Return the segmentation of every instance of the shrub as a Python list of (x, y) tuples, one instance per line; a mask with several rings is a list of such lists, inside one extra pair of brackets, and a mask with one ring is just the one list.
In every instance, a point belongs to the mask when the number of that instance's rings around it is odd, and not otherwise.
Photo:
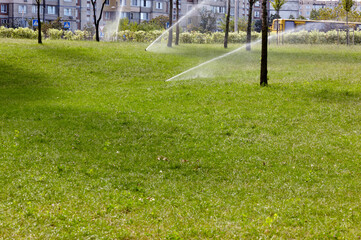
[(32, 39), (36, 39), (37, 37), (37, 35), (35, 31), (31, 29), (27, 28), (17, 28), (13, 30), (12, 33), (11, 37), (14, 38), (19, 38)]
[(224, 33), (218, 32), (216, 32), (212, 34), (212, 43), (223, 43), (224, 41)]
[(185, 33), (181, 33), (180, 36), (180, 42), (183, 43), (192, 43), (192, 38), (191, 33), (187, 32), (183, 32)]
[(53, 29), (48, 29), (47, 33), (47, 37), (48, 36), (50, 40), (56, 40), (61, 39), (61, 38), (63, 35), (63, 30)]
[(64, 39), (69, 40), (73, 40), (73, 33), (70, 31), (65, 31), (64, 34)]
[(74, 40), (85, 40), (90, 38), (90, 33), (86, 31), (76, 30), (74, 33), (73, 37), (71, 38)]
[(12, 28), (6, 28), (3, 26), (1, 26), (0, 29), (0, 37), (5, 38), (10, 38), (14, 35), (13, 34), (14, 29)]

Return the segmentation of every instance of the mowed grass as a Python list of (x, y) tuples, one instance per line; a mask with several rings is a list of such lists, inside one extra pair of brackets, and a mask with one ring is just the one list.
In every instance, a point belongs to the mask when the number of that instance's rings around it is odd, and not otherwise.
[(197, 64), (227, 52), (221, 45), (185, 45), (161, 52), (145, 52), (145, 44), (46, 41), (41, 47), (35, 41), (0, 39), (0, 237), (4, 239), (16, 238), (35, 239), (162, 239), (317, 238), (357, 238), (361, 236), (361, 217), (360, 212), (361, 184), (361, 47), (327, 46), (269, 46), (269, 87), (259, 87), (259, 46), (250, 53), (241, 52), (196, 71), (193, 76), (205, 74), (207, 78), (194, 77), (190, 80), (163, 81)]

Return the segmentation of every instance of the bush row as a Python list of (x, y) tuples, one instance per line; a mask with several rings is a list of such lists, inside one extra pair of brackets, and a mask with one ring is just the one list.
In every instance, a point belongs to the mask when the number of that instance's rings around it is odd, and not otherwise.
[[(346, 32), (332, 30), (334, 31), (324, 32), (312, 31), (310, 32), (304, 31), (289, 33), (279, 37), (281, 42), (288, 44), (346, 44)], [(120, 41), (143, 42), (152, 42), (162, 35), (163, 31), (156, 30), (147, 32), (143, 31), (135, 31), (124, 30), (110, 36), (105, 36), (105, 40)], [(218, 32), (212, 33), (188, 32), (180, 33), (180, 43), (198, 43), (202, 44), (207, 43), (223, 43), (224, 39), (224, 33)], [(47, 33), (44, 37), (53, 40), (61, 39), (72, 40), (81, 40), (94, 39), (91, 33), (86, 31), (76, 30), (75, 32), (52, 29), (48, 29)], [(17, 38), (36, 39), (38, 35), (38, 32), (28, 28), (6, 28), (2, 26), (0, 29), (0, 37), (5, 38)], [(229, 43), (246, 43), (246, 32), (241, 32), (237, 33), (231, 32), (229, 35)], [(350, 43), (361, 44), (361, 31), (357, 31), (353, 32), (350, 32)], [(252, 32), (252, 41), (260, 39), (261, 34), (256, 32)], [(161, 37), (161, 41), (167, 41), (168, 33)], [(276, 37), (274, 33), (271, 42), (276, 42)], [(175, 39), (175, 33), (173, 33), (173, 39)]]
[[(220, 32), (211, 33), (189, 32), (182, 32), (179, 37), (181, 43), (223, 43), (224, 39), (224, 33)], [(162, 33), (162, 31), (149, 31), (151, 32), (140, 31), (134, 32), (126, 30), (127, 31), (122, 31), (118, 33), (118, 40), (124, 41), (145, 42), (151, 42), (158, 38)], [(229, 35), (229, 43), (246, 43), (246, 32), (242, 32), (238, 33), (231, 32)], [(262, 34), (253, 31), (252, 35), (252, 39), (255, 40), (260, 38)], [(168, 34), (164, 34), (161, 39), (163, 41), (167, 41), (168, 37)], [(175, 34), (173, 31), (173, 39), (175, 39)]]
[[(303, 31), (285, 34), (283, 38), (283, 42), (287, 44), (346, 44), (347, 36), (345, 31), (339, 31), (333, 30), (328, 32), (310, 31), (312, 32)], [(354, 31), (356, 32), (351, 31), (349, 34), (350, 43), (361, 44), (361, 31)]]
[[(85, 31), (76, 30), (74, 33), (70, 31), (66, 31), (55, 29), (48, 29), (46, 35), (42, 37), (48, 38), (52, 40), (60, 39), (75, 40), (85, 40), (91, 38), (91, 34), (89, 32)], [(38, 32), (28, 28), (6, 28), (2, 26), (0, 28), (0, 37), (5, 38), (14, 38), (33, 39), (37, 39), (38, 35)]]

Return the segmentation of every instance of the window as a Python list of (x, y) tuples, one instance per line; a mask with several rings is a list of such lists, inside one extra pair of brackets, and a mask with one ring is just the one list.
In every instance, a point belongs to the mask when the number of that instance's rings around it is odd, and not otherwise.
[(150, 1), (142, 0), (142, 7), (146, 7), (149, 8), (151, 7), (151, 2)]
[(254, 13), (254, 17), (259, 17), (260, 16), (260, 12), (259, 11), (255, 11)]
[(1, 24), (6, 24), (7, 23), (7, 19), (1, 19)]
[(134, 19), (134, 14), (132, 13), (130, 13), (130, 19)]
[(219, 7), (219, 13), (225, 13), (225, 7)]
[(87, 4), (87, 8), (90, 8), (90, 4), (88, 2)]
[(109, 12), (105, 12), (105, 20), (110, 20), (111, 18), (111, 13)]
[(148, 20), (149, 18), (148, 13), (141, 13), (141, 20)]
[(120, 0), (120, 6), (126, 6), (126, 0)]
[(21, 13), (26, 13), (27, 11), (26, 5), (19, 5), (18, 8), (18, 12)]
[(48, 14), (55, 14), (55, 6), (48, 6)]
[(136, 0), (131, 0), (131, 6), (138, 6), (138, 1)]
[(190, 17), (188, 20), (188, 24), (192, 24), (192, 19)]
[(87, 17), (87, 22), (91, 21), (90, 20), (90, 17)]
[(64, 16), (71, 16), (71, 9), (69, 8), (64, 8)]
[[(37, 5), (32, 5), (32, 13), (37, 13)], [(43, 8), (41, 5), (40, 9), (40, 13), (43, 14)]]
[(109, 5), (109, 0), (105, 0), (105, 5)]
[(191, 11), (192, 9), (192, 5), (188, 5), (187, 10), (187, 11)]
[(5, 4), (1, 4), (1, 13), (7, 13), (7, 5)]
[(259, 7), (260, 5), (259, 1), (255, 2), (255, 7)]
[(72, 0), (64, 0), (64, 2), (72, 2)]
[(163, 8), (162, 3), (163, 2), (156, 2), (156, 9), (162, 9)]

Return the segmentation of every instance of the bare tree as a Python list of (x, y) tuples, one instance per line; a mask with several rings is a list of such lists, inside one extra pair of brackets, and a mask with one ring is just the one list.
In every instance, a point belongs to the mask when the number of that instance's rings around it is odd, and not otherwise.
[(274, 2), (271, 2), (273, 8), (275, 9), (277, 17), (277, 44), (279, 44), (279, 23), (278, 18), (280, 18), (279, 12), (282, 7), (286, 2), (285, 0), (274, 0)]
[(99, 33), (99, 24), (102, 17), (102, 15), (105, 3), (105, 0), (103, 0), (101, 8), (98, 19), (96, 16), (96, 8), (97, 0), (91, 0), (92, 5), (93, 9), (93, 16), (94, 14), (93, 18), (96, 32), (96, 41), (100, 42)]
[(248, 18), (247, 27), (247, 35), (246, 46), (246, 50), (249, 51), (251, 50), (251, 38), (252, 22), (253, 7), (255, 3), (258, 0), (248, 0), (249, 6)]
[[(42, 39), (41, 26), (40, 11), (41, 4), (41, 0), (36, 0), (37, 7), (37, 11), (38, 25), (38, 43), (41, 44), (42, 44)], [(43, 12), (44, 14), (45, 16), (45, 11)]]
[(167, 46), (170, 47), (172, 47), (173, 35), (172, 27), (173, 11), (173, 0), (170, 0), (169, 3), (169, 29), (170, 27), (169, 33)]
[(265, 87), (268, 83), (268, 74), (267, 65), (268, 45), (268, 28), (267, 9), (267, 0), (262, 0), (262, 40), (261, 59), (261, 64), (260, 81), (260, 85)]
[(228, 1), (228, 6), (227, 10), (226, 23), (225, 35), (224, 42), (224, 48), (227, 48), (228, 44), (229, 27), (230, 17), (230, 13), (231, 3), (230, 5), (231, 1), (229, 0)]
[(180, 32), (179, 25), (179, 0), (176, 0), (176, 21), (177, 19), (176, 34), (175, 45), (179, 45), (179, 36)]
[(348, 15), (351, 9), (354, 4), (353, 0), (342, 0), (342, 6), (346, 12), (346, 20), (347, 32), (346, 30), (347, 38), (347, 45), (349, 45), (349, 30), (348, 19)]

